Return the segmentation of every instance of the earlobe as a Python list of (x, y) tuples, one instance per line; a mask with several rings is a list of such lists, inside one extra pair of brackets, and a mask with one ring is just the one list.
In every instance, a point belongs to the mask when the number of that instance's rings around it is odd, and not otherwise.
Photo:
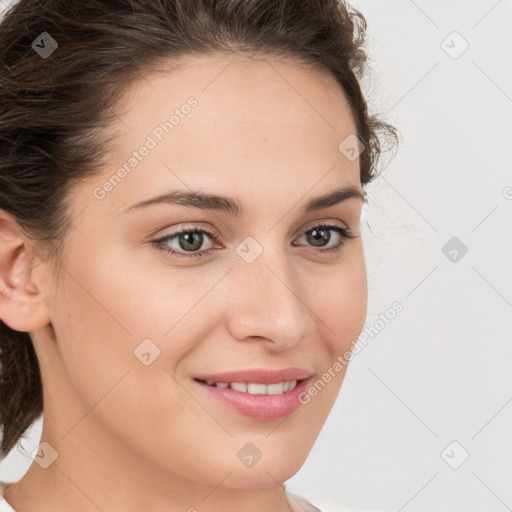
[(38, 276), (32, 267), (33, 256), (26, 244), (26, 238), (22, 236), (22, 229), (13, 217), (5, 211), (0, 210), (0, 319), (12, 329), (23, 332), (28, 332), (39, 329), (49, 323), (49, 315), (44, 294), (38, 282)]

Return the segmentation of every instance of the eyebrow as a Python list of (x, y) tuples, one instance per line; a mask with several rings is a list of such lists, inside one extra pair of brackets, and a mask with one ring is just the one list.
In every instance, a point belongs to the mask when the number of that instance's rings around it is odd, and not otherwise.
[[(125, 212), (135, 209), (141, 208), (156, 204), (173, 204), (202, 209), (228, 213), (234, 216), (242, 216), (244, 213), (244, 209), (241, 203), (237, 200), (233, 198), (212, 194), (204, 193), (193, 191), (172, 191), (152, 198), (135, 203), (126, 209)], [(336, 205), (351, 198), (356, 198), (366, 203), (366, 194), (355, 187), (349, 185), (326, 194), (312, 199), (305, 205), (303, 213), (306, 214)]]

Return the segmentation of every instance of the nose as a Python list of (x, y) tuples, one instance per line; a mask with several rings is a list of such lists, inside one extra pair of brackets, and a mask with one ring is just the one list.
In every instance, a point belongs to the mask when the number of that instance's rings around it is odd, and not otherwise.
[(312, 325), (312, 321), (304, 293), (304, 284), (297, 272), (290, 264), (289, 259), (281, 252), (265, 250), (253, 263), (248, 263), (241, 258), (235, 263), (235, 267), (230, 273), (229, 291), (230, 297), (227, 315), (227, 327), (232, 336), (240, 341), (258, 338), (268, 340), (269, 345), (276, 350), (287, 350), (299, 343), (306, 336), (308, 327)]

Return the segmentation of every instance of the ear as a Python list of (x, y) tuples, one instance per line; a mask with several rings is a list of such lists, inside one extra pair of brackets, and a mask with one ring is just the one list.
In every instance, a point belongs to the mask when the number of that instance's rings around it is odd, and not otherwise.
[(29, 245), (29, 238), (23, 234), (22, 228), (12, 216), (0, 208), (0, 319), (13, 330), (24, 332), (34, 331), (50, 323), (49, 311), (42, 285), (43, 281), (41, 273), (45, 265), (38, 264)]

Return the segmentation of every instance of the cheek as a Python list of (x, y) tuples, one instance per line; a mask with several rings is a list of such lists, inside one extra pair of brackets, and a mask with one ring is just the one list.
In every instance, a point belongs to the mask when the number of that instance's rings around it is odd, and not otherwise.
[[(172, 372), (176, 363), (194, 348), (194, 340), (206, 338), (210, 327), (205, 305), (209, 301), (203, 301), (217, 276), (210, 277), (210, 282), (202, 276), (188, 272), (186, 277), (163, 266), (160, 271), (136, 264), (114, 248), (109, 252), (106, 247), (103, 252), (87, 250), (88, 258), (70, 258), (74, 265), (69, 267), (69, 276), (60, 283), (54, 307), (52, 322), (56, 332), (62, 365), (82, 396), (89, 403), (93, 403), (110, 389), (129, 371), (124, 381), (140, 381), (140, 389), (130, 390), (129, 401), (144, 401), (143, 395), (154, 396), (160, 389), (168, 389), (171, 378), (166, 369)], [(130, 387), (122, 383), (118, 387)]]
[(367, 312), (367, 277), (366, 268), (362, 252), (358, 252), (354, 257), (346, 261), (346, 265), (333, 266), (330, 274), (324, 275), (320, 281), (309, 281), (308, 288), (311, 292), (311, 299), (318, 327), (321, 331), (323, 339), (327, 341), (332, 357), (335, 357), (350, 348), (357, 339), (364, 326)]
[[(105, 394), (128, 369), (132, 362), (130, 357), (135, 338), (130, 331), (130, 326), (112, 305), (101, 281), (83, 280), (75, 272), (60, 288), (55, 301), (52, 317), (52, 323), (58, 344), (58, 355), (61, 364), (69, 379), (74, 385), (74, 390), (87, 402), (95, 401)], [(86, 288), (78, 283), (86, 283)]]
[(175, 430), (179, 433), (182, 428), (179, 418), (186, 415), (187, 395), (172, 377), (174, 361), (181, 357), (179, 344), (172, 351), (169, 346), (172, 332), (166, 337), (162, 336), (164, 329), (168, 330), (178, 320), (175, 315), (165, 314), (165, 307), (155, 311), (155, 299), (151, 293), (141, 296), (142, 291), (116, 299), (119, 289), (114, 294), (104, 284), (98, 273), (95, 278), (87, 279), (87, 292), (71, 278), (61, 289), (55, 303), (53, 324), (59, 345), (58, 352), (59, 384), (64, 384), (66, 390), (61, 399), (68, 409), (65, 430), (72, 429), (70, 436), (78, 436), (100, 424), (118, 438), (135, 446), (148, 443), (147, 450), (152, 447), (150, 440), (140, 437), (151, 427), (164, 421), (167, 435)]

